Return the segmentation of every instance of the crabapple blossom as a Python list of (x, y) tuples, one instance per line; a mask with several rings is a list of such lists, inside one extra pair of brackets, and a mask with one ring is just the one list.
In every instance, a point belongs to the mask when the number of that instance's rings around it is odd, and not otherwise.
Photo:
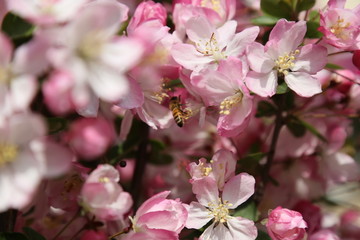
[(105, 153), (109, 146), (114, 142), (115, 138), (115, 131), (113, 127), (109, 121), (101, 117), (96, 118), (82, 118), (77, 120), (73, 122), (68, 133), (66, 134), (64, 138), (76, 153), (76, 154), (82, 158), (90, 160), (100, 156)]
[(125, 239), (147, 239), (151, 240), (162, 239), (178, 239), (178, 235), (184, 227), (188, 216), (187, 210), (182, 203), (178, 200), (165, 199), (170, 193), (170, 191), (164, 191), (153, 196), (144, 202), (139, 208), (133, 218), (131, 218), (132, 224), (132, 231), (125, 236)]
[(186, 32), (190, 41), (195, 44), (180, 43), (176, 44), (172, 47), (172, 55), (175, 61), (187, 69), (197, 71), (219, 62), (219, 61), (231, 56), (237, 57), (241, 55), (245, 52), (247, 46), (255, 40), (259, 32), (259, 27), (254, 27), (248, 28), (239, 33), (235, 33), (237, 24), (235, 21), (228, 21), (222, 26), (216, 29), (206, 18), (200, 16), (198, 17), (193, 17), (185, 23), (186, 28)]
[(328, 0), (328, 6), (325, 10), (320, 12), (320, 26), (318, 30), (324, 34), (324, 37), (327, 43), (332, 45), (340, 49), (348, 49), (353, 50), (360, 49), (360, 5), (353, 9), (344, 9), (346, 0)]
[(69, 150), (49, 140), (43, 138), (46, 132), (46, 126), (44, 120), (38, 115), (30, 113), (14, 114), (7, 118), (3, 125), (0, 126), (0, 194), (2, 196), (0, 200), (0, 213), (10, 208), (21, 209), (27, 206), (31, 201), (43, 177), (56, 177), (67, 171), (70, 167), (70, 163), (74, 157)]
[(303, 220), (302, 215), (298, 212), (283, 208), (279, 206), (273, 210), (269, 213), (269, 217), (266, 224), (267, 230), (272, 240), (302, 240), (306, 232), (305, 229), (307, 226), (306, 222)]
[(241, 173), (229, 179), (225, 184), (222, 192), (220, 193), (215, 180), (210, 177), (205, 177), (199, 180), (193, 182), (193, 191), (196, 195), (198, 202), (191, 202), (188, 208), (189, 217), (186, 223), (186, 227), (189, 228), (199, 229), (204, 226), (210, 221), (213, 220), (210, 226), (206, 228), (200, 237), (200, 239), (207, 239), (211, 240), (220, 239), (234, 239), (254, 240), (257, 236), (257, 230), (253, 222), (245, 218), (239, 217), (234, 217), (230, 215), (230, 211), (246, 201), (254, 192), (255, 179), (250, 175), (246, 173)]
[(85, 209), (93, 214), (97, 217), (102, 220), (123, 220), (125, 215), (130, 209), (133, 202), (130, 194), (124, 191), (118, 183), (120, 178), (119, 173), (115, 168), (108, 164), (98, 165), (98, 166), (88, 177), (85, 182), (82, 188), (80, 195), (80, 203)]
[(12, 11), (22, 17), (35, 24), (42, 25), (49, 25), (58, 23), (62, 23), (71, 19), (76, 16), (80, 8), (84, 6), (89, 0), (79, 0), (75, 1), (69, 0), (12, 0), (6, 0), (9, 10)]
[(325, 229), (317, 232), (309, 237), (309, 240), (340, 240), (339, 236), (336, 235), (333, 231), (326, 229)]
[(280, 19), (270, 33), (269, 40), (266, 44), (265, 47), (259, 43), (254, 43), (249, 46), (247, 50), (249, 63), (252, 70), (248, 75), (246, 79), (246, 84), (249, 89), (255, 93), (263, 97), (272, 96), (276, 93), (276, 89), (278, 85), (278, 77), (283, 77), (288, 87), (302, 97), (310, 97), (322, 91), (320, 83), (313, 75), (325, 67), (327, 52), (324, 47), (312, 44), (308, 44), (298, 48), (302, 42), (306, 32), (306, 21), (290, 22), (284, 19)]
[(352, 59), (353, 64), (360, 70), (360, 50), (358, 50), (354, 51), (354, 53)]
[(202, 98), (206, 106), (219, 106), (219, 114), (220, 114), (217, 125), (219, 135), (229, 137), (237, 135), (243, 131), (248, 125), (252, 111), (253, 102), (248, 89), (244, 84), (244, 80), (248, 71), (248, 67), (246, 62), (230, 56), (227, 60), (220, 60), (218, 68), (214, 70), (210, 68), (200, 71), (199, 74), (194, 74), (192, 77), (191, 82), (194, 87)]

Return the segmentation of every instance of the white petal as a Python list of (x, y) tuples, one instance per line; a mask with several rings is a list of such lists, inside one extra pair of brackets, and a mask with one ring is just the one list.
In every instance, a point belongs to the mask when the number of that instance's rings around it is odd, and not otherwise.
[(23, 111), (27, 110), (27, 109), (31, 103), (31, 102), (36, 94), (38, 86), (37, 81), (34, 76), (27, 75), (23, 75), (16, 78), (11, 81), (11, 102), (15, 111)]
[(234, 209), (238, 206), (246, 201), (251, 196), (254, 194), (255, 186), (255, 181), (254, 177), (246, 173), (241, 173), (237, 175), (236, 175), (226, 182), (223, 191), (222, 197), (223, 201), (227, 201), (233, 205), (228, 208), (230, 209)]
[(299, 95), (303, 97), (310, 97), (321, 92), (322, 92), (320, 81), (316, 78), (304, 72), (291, 72), (285, 76), (285, 81), (289, 87), (290, 88)]
[(186, 228), (197, 229), (199, 229), (208, 223), (213, 217), (206, 208), (199, 203), (197, 202), (191, 202), (188, 209), (188, 218), (186, 222)]
[(227, 46), (226, 51), (226, 55), (229, 56), (238, 56), (244, 53), (245, 50), (248, 45), (254, 42), (259, 32), (259, 27), (255, 26), (255, 27), (246, 28), (246, 29), (236, 34), (235, 36), (232, 40)]
[(252, 240), (256, 239), (257, 235), (257, 229), (254, 224), (254, 222), (244, 218), (238, 217), (236, 218), (231, 218), (231, 219), (227, 221), (229, 229), (234, 240), (236, 239), (247, 240)]
[(275, 71), (271, 71), (270, 73), (266, 73), (264, 74), (251, 71), (247, 76), (245, 80), (246, 86), (253, 92), (260, 96), (265, 97), (269, 97), (273, 96), (276, 92), (277, 82), (277, 72)]

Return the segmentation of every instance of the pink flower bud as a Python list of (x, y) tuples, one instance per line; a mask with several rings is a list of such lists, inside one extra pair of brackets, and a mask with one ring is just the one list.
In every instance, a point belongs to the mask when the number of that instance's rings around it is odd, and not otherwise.
[(352, 210), (347, 210), (341, 217), (341, 230), (342, 236), (351, 239), (357, 239), (360, 235), (360, 211)]
[(87, 230), (89, 231), (87, 231), (82, 235), (81, 240), (107, 240), (107, 237), (105, 233), (101, 231)]
[(299, 212), (293, 211), (279, 206), (275, 209), (270, 212), (268, 220), (266, 224), (267, 229), (270, 236), (272, 240), (300, 240), (304, 238), (305, 232), (305, 228), (307, 228), (307, 225), (302, 216)]
[(66, 137), (66, 139), (77, 154), (81, 157), (85, 159), (93, 159), (102, 155), (112, 143), (115, 138), (115, 133), (113, 127), (110, 122), (102, 118), (83, 118), (78, 120), (77, 120), (71, 125), (70, 130)]

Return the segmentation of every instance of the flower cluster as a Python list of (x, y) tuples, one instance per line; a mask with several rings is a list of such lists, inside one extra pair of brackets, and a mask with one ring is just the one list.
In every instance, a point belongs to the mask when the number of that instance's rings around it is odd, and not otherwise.
[(212, 240), (262, 239), (283, 240), (358, 240), (360, 235), (360, 206), (357, 200), (360, 194), (360, 170), (358, 160), (360, 145), (360, 6), (344, 0), (315, 1), (299, 0), (158, 0), (0, 0), (0, 239), (104, 240), (108, 239), (127, 240), (170, 240), (189, 239)]

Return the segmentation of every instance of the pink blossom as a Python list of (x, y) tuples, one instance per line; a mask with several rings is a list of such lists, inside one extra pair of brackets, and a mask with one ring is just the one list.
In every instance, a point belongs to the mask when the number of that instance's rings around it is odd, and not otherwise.
[(125, 215), (130, 209), (133, 203), (131, 196), (129, 193), (123, 191), (122, 187), (118, 184), (120, 177), (118, 172), (113, 166), (106, 164), (98, 165), (98, 166), (89, 176), (86, 180), (82, 188), (80, 196), (81, 205), (88, 211), (95, 215), (97, 217), (102, 220), (123, 220)]
[(0, 0), (0, 25), (2, 25), (3, 20), (8, 11), (7, 7), (6, 0)]
[(245, 52), (247, 46), (255, 40), (259, 32), (259, 27), (254, 27), (248, 28), (240, 32), (235, 34), (237, 23), (234, 21), (229, 21), (219, 28), (215, 29), (206, 18), (200, 16), (198, 17), (194, 17), (185, 23), (186, 28), (186, 32), (190, 41), (195, 44), (187, 44), (179, 43), (174, 45), (172, 49), (172, 55), (175, 61), (187, 69), (198, 71), (208, 66), (219, 62), (219, 61), (231, 56), (237, 57), (241, 55)]
[(238, 239), (253, 240), (257, 237), (257, 230), (253, 222), (245, 218), (239, 217), (234, 217), (229, 214), (231, 210), (236, 208), (243, 203), (254, 193), (255, 179), (250, 175), (246, 173), (241, 173), (229, 179), (225, 184), (220, 196), (219, 190), (214, 179), (209, 176), (193, 182), (193, 191), (196, 195), (198, 202), (191, 202), (188, 208), (189, 217), (186, 223), (186, 227), (189, 228), (199, 229), (206, 225), (209, 221), (213, 220), (210, 226), (206, 228), (200, 237), (200, 240), (211, 239), (223, 239), (234, 240)]
[(346, 0), (331, 0), (328, 2), (328, 6), (326, 10), (320, 12), (320, 25), (319, 29), (324, 35), (326, 42), (340, 49), (348, 49), (352, 50), (356, 49), (360, 49), (360, 5), (353, 9), (344, 9), (345, 4)]
[(11, 208), (21, 209), (27, 206), (31, 201), (43, 177), (55, 177), (59, 176), (68, 170), (72, 161), (74, 156), (65, 148), (49, 140), (42, 138), (46, 133), (46, 128), (44, 120), (40, 116), (29, 113), (11, 115), (0, 127), (0, 196), (0, 212), (4, 211)]
[(220, 61), (218, 69), (214, 70), (209, 68), (201, 71), (197, 74), (193, 74), (191, 82), (202, 98), (206, 106), (218, 106), (220, 115), (217, 125), (219, 135), (227, 137), (235, 136), (242, 132), (248, 125), (252, 111), (253, 102), (248, 89), (244, 84), (244, 80), (248, 71), (248, 66), (245, 62), (233, 57), (229, 57), (228, 59)]
[(308, 234), (312, 234), (320, 228), (321, 224), (322, 215), (320, 207), (306, 200), (300, 200), (292, 209), (302, 214), (303, 218), (307, 224), (308, 227), (307, 232)]
[(96, 116), (99, 99), (109, 102), (114, 102), (118, 100), (130, 91), (129, 83), (124, 73), (134, 66), (140, 59), (143, 49), (141, 43), (133, 39), (115, 36), (119, 28), (121, 23), (127, 19), (128, 8), (124, 5), (117, 2), (109, 1), (94, 1), (88, 4), (79, 12), (77, 17), (67, 25), (55, 32), (51, 31), (45, 32), (52, 40), (54, 45), (49, 54), (49, 58), (56, 69), (69, 72), (74, 80), (71, 93), (72, 100), (76, 106), (84, 112), (86, 116)]
[(341, 219), (341, 225), (340, 227), (342, 235), (344, 238), (355, 239), (359, 237), (360, 235), (360, 211), (358, 210), (348, 210), (342, 214)]
[(327, 52), (324, 47), (312, 44), (308, 44), (298, 48), (302, 42), (306, 32), (306, 21), (290, 22), (284, 19), (280, 19), (270, 33), (269, 41), (266, 43), (265, 47), (258, 43), (254, 43), (247, 48), (249, 64), (252, 70), (248, 75), (246, 79), (246, 84), (249, 89), (259, 95), (265, 97), (275, 95), (278, 82), (278, 76), (283, 77), (288, 87), (294, 91), (299, 95), (305, 97), (310, 97), (322, 91), (320, 82), (312, 75), (323, 69), (327, 61)]
[(125, 239), (147, 239), (151, 240), (162, 239), (178, 239), (178, 235), (184, 227), (188, 216), (187, 210), (184, 206), (177, 198), (177, 200), (165, 199), (170, 193), (170, 191), (165, 191), (151, 197), (140, 206), (135, 215), (131, 220), (132, 222), (132, 229), (133, 231), (126, 235)]
[(108, 238), (107, 234), (105, 232), (101, 231), (88, 230), (84, 232), (81, 237), (80, 240), (107, 240)]
[(152, 1), (146, 1), (141, 3), (140, 3), (137, 7), (133, 16), (130, 21), (128, 26), (127, 29), (128, 32), (132, 32), (136, 28), (144, 22), (149, 21), (158, 21), (163, 25), (165, 25), (167, 16), (166, 10), (163, 5), (159, 3), (155, 3)]
[(355, 50), (357, 51), (354, 51), (352, 59), (353, 64), (360, 70), (360, 50)]
[(338, 236), (332, 231), (327, 229), (323, 229), (310, 236), (309, 235), (309, 240), (340, 240), (339, 236)]
[(75, 1), (69, 0), (49, 0), (45, 1), (31, 0), (7, 0), (8, 8), (12, 11), (26, 19), (35, 24), (42, 25), (47, 25), (64, 22), (70, 20), (75, 17), (79, 10), (88, 0), (79, 0)]
[(307, 226), (306, 222), (303, 220), (302, 215), (298, 212), (283, 208), (279, 206), (270, 212), (268, 220), (266, 224), (267, 229), (270, 236), (272, 240), (302, 240), (306, 232), (305, 229)]

